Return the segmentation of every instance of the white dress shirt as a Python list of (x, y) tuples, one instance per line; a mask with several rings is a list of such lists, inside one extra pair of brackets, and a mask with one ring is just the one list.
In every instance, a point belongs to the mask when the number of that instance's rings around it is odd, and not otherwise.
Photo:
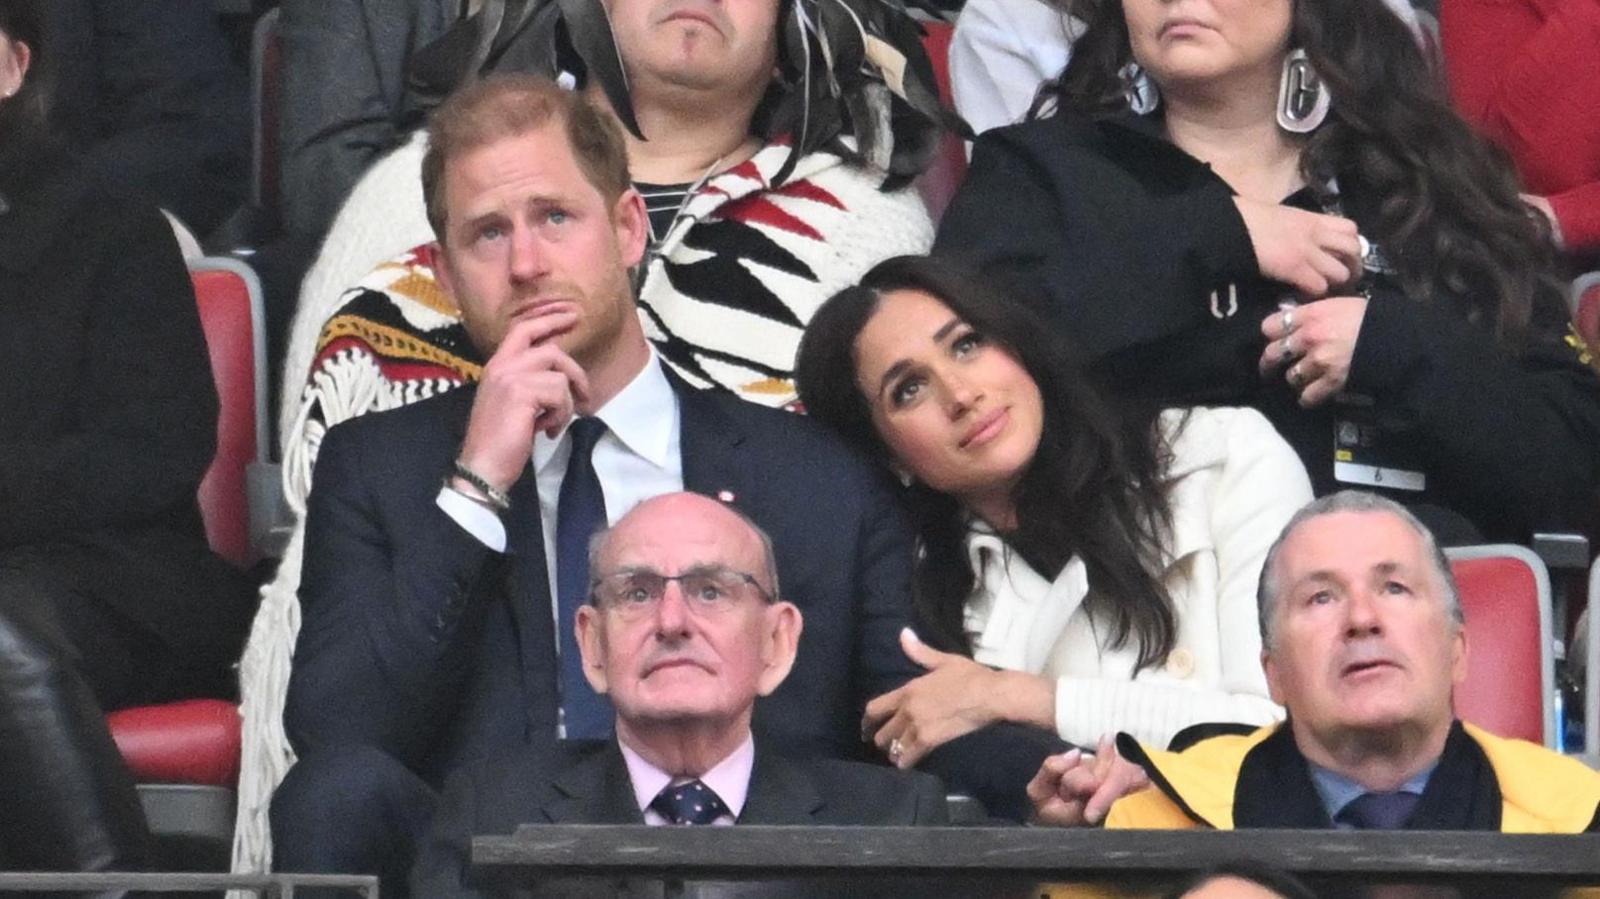
[[(679, 402), (653, 350), (649, 361), (625, 387), (595, 413), (608, 427), (593, 449), (592, 462), (605, 499), (608, 525), (613, 525), (643, 499), (683, 490)], [(558, 596), (556, 541), (559, 494), (572, 449), (565, 427), (555, 438), (536, 433), (532, 453), (542, 520), (544, 547), (551, 598)], [(500, 517), (479, 503), (446, 486), (435, 501), (458, 524), (495, 552), (505, 552), (507, 541), (506, 528)], [(558, 615), (558, 603), (551, 601), (552, 615)], [(531, 514), (514, 508), (507, 515)]]

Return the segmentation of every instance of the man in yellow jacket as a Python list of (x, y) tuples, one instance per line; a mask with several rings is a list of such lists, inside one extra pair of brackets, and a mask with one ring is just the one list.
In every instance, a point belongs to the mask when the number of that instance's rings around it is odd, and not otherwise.
[(1468, 652), (1462, 614), (1448, 563), (1425, 527), (1401, 506), (1371, 494), (1347, 491), (1312, 502), (1293, 517), (1267, 555), (1258, 592), (1265, 672), (1273, 698), (1288, 710), (1287, 721), (1243, 735), (1213, 736), (1179, 752), (1153, 750), (1124, 735), (1094, 756), (1053, 756), (1028, 788), (1042, 823), (1136, 828), (1247, 828), (1480, 830), (1531, 833), (1573, 833), (1600, 830), (1600, 774), (1574, 760), (1525, 741), (1500, 738), (1454, 718), (1451, 692), (1465, 676)]

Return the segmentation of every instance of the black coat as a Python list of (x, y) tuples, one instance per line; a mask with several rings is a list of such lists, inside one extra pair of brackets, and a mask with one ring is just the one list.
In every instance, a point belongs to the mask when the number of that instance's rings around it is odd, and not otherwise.
[(89, 186), (78, 166), (40, 157), (0, 191), (0, 353), (9, 371), (0, 384), (0, 555), (43, 547), (88, 575), (92, 600), (104, 602), (194, 663), (230, 663), (236, 658), (250, 614), (248, 584), (207, 548), (195, 494), (215, 450), (217, 398), (191, 283), (168, 222), (152, 207), (106, 195)]
[[(531, 465), (512, 489), (506, 555), (492, 552), (436, 506), (435, 499), (464, 434), (477, 388), (470, 386), (396, 410), (363, 416), (333, 427), (321, 446), (308, 507), (301, 597), (303, 617), (285, 711), (286, 732), (301, 756), (322, 748), (361, 745), (382, 749), (434, 784), (464, 763), (548, 741), (556, 733), (558, 667), (536, 485)], [(898, 634), (910, 619), (911, 532), (877, 472), (809, 419), (744, 402), (726, 393), (695, 390), (672, 378), (680, 403), (682, 475), (686, 489), (713, 496), (724, 492), (772, 538), (785, 598), (799, 606), (806, 621), (795, 666), (783, 684), (755, 710), (756, 737), (789, 756), (848, 758), (865, 755), (859, 720), (866, 702), (920, 673), (899, 648)], [(1065, 747), (1055, 735), (1013, 725), (980, 731), (940, 747), (925, 764), (949, 784), (978, 796), (993, 813), (1020, 816), (1026, 807), (1024, 787), (1046, 755)]]
[[(460, 771), (449, 778), (434, 820), (432, 834), (422, 848), (412, 876), (412, 895), (433, 897), (481, 895), (465, 887), (472, 836), (511, 833), (523, 824), (644, 824), (624, 759), (614, 740), (582, 743), (563, 742), (543, 751), (527, 751)], [(794, 826), (935, 826), (947, 824), (944, 793), (938, 781), (928, 775), (855, 762), (821, 759), (790, 759), (762, 750), (758, 744), (745, 805), (737, 820), (739, 824)]]
[(103, 191), (139, 189), (203, 236), (245, 200), (250, 178), (250, 105), (247, 73), (233, 61), (218, 25), (214, 0), (50, 0), (40, 5), (46, 15), (48, 49), (43, 58), (57, 79), (53, 109), (56, 123), (83, 157), (84, 171)]
[[(1333, 470), (1337, 403), (1303, 411), (1278, 373), (1263, 381), (1256, 366), (1265, 345), (1259, 326), (1290, 289), (1261, 277), (1247, 230), (1226, 183), (1207, 166), (1162, 138), (1151, 120), (1128, 115), (1096, 121), (1063, 115), (988, 131), (977, 141), (968, 175), (941, 222), (934, 252), (970, 262), (1037, 307), (1088, 357), (1113, 391), (1162, 404), (1244, 404), (1261, 410), (1299, 453), (1318, 496), (1342, 487)], [(1375, 276), (1346, 389), (1374, 399), (1370, 425), (1380, 444), (1426, 474), (1426, 491), (1384, 491), (1404, 504), (1443, 506), (1465, 515), (1487, 538), (1526, 540), (1532, 531), (1583, 526), (1595, 507), (1600, 465), (1600, 381), (1582, 362), (1563, 312), (1536, 315), (1531, 343), (1516, 359), (1498, 352), (1487, 329), (1467, 322), (1454, 298), (1407, 298), (1390, 277)], [(1371, 197), (1362, 196), (1357, 174), (1340, 177), (1344, 212), (1360, 224), (1370, 220)], [(1316, 210), (1307, 190), (1285, 201)]]

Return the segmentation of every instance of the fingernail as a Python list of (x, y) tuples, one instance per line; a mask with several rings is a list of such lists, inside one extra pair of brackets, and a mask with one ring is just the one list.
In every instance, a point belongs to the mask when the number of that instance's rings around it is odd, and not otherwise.
[(914, 642), (921, 643), (920, 639), (914, 630), (910, 626), (902, 627), (901, 633), (902, 637), (908, 638)]

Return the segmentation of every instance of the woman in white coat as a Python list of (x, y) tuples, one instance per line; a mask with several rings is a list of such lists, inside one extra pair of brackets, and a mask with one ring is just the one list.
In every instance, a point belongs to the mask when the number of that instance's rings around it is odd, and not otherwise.
[(1293, 512), (1312, 497), (1298, 457), (1258, 412), (1242, 408), (1135, 409), (1108, 404), (1075, 365), (1060, 338), (1021, 303), (995, 294), (969, 274), (936, 259), (903, 256), (882, 263), (818, 310), (802, 341), (796, 366), (800, 397), (808, 413), (891, 466), (904, 484), (920, 540), (916, 572), (917, 632), (903, 635), (903, 650), (928, 673), (867, 704), (862, 733), (905, 767), (946, 741), (999, 720), (1037, 725), (1081, 746), (1120, 730), (1160, 746), (1189, 725), (1217, 722), (1263, 724), (1282, 716), (1269, 697), (1261, 665), (1255, 594), (1265, 551)]

